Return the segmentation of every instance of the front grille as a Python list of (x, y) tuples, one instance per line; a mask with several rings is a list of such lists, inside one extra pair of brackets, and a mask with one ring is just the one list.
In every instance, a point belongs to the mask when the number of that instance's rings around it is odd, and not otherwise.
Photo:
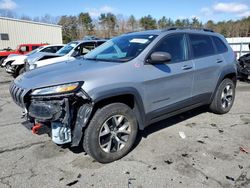
[(19, 87), (16, 85), (15, 84), (13, 81), (12, 84), (10, 86), (10, 93), (12, 97), (12, 98), (16, 104), (20, 106), (20, 107), (24, 107), (24, 101), (25, 91), (24, 89)]

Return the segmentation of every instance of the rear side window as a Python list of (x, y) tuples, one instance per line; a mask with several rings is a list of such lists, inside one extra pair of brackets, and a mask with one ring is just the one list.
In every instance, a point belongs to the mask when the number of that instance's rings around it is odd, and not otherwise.
[(97, 46), (99, 46), (105, 42), (107, 41), (98, 41), (97, 44)]
[(45, 52), (52, 53), (56, 53), (60, 48), (56, 46), (50, 46), (52, 47), (47, 47), (40, 51)]
[(228, 49), (224, 42), (219, 38), (214, 36), (212, 37), (215, 45), (217, 49), (218, 53), (223, 53), (228, 51)]
[(38, 48), (39, 47), (41, 46), (32, 46), (32, 51)]
[(185, 54), (186, 48), (185, 35), (183, 34), (178, 34), (176, 35), (168, 36), (162, 40), (158, 46), (154, 49), (154, 52), (166, 52), (170, 54), (171, 56), (171, 62), (176, 62), (185, 61), (186, 59), (186, 52)]
[(210, 36), (205, 35), (191, 34), (188, 36), (190, 37), (190, 41), (191, 47), (193, 54), (194, 58), (199, 58), (207, 56), (213, 55), (215, 54), (215, 50), (213, 46), (212, 39), (211, 40)]

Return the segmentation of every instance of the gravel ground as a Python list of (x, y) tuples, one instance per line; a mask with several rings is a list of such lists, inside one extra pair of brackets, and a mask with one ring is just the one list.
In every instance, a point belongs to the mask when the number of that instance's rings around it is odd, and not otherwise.
[[(143, 188), (152, 187), (189, 187), (193, 188), (210, 187), (214, 188), (221, 187), (227, 188), (234, 187), (250, 187), (250, 83), (238, 82), (235, 104), (230, 113), (223, 115), (216, 115), (208, 112), (203, 108), (196, 109), (177, 116), (173, 117), (152, 125), (145, 130), (140, 132), (134, 148), (129, 154), (120, 160), (112, 163), (103, 165), (95, 161), (83, 152), (80, 147), (73, 149), (63, 148), (53, 144), (47, 135), (34, 135), (21, 125), (22, 120), (21, 115), (22, 110), (12, 102), (8, 90), (9, 85), (12, 78), (5, 73), (4, 69), (0, 69), (0, 174), (0, 187), (15, 187), (19, 188), (34, 187), (115, 187)], [(184, 132), (186, 137), (184, 139), (180, 137), (179, 132)], [(243, 151), (239, 150), (242, 146)]]

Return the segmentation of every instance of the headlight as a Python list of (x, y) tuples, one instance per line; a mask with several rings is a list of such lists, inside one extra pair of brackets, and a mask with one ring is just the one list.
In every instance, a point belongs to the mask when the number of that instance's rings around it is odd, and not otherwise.
[(32, 70), (36, 68), (37, 66), (37, 64), (29, 64), (29, 70)]
[(70, 92), (75, 91), (78, 87), (79, 89), (80, 83), (76, 82), (77, 83), (72, 83), (60, 85), (48, 87), (44, 88), (36, 89), (30, 94), (32, 95), (42, 95), (57, 94)]

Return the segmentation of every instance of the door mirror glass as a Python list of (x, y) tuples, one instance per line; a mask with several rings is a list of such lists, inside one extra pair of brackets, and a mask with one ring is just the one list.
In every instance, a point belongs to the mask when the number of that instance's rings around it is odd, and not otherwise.
[(150, 57), (150, 63), (152, 64), (156, 63), (154, 64), (161, 63), (165, 63), (171, 61), (171, 55), (169, 53), (165, 52), (153, 52)]

